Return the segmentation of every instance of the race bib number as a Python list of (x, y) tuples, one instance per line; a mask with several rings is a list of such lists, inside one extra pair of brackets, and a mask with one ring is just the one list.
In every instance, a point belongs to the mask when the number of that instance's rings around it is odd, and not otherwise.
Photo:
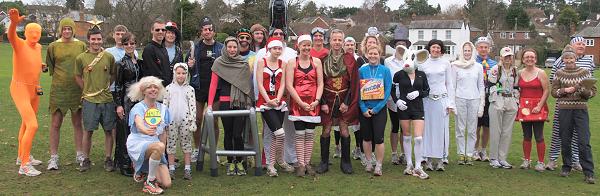
[(157, 125), (161, 122), (162, 118), (161, 117), (161, 111), (155, 108), (151, 108), (145, 111), (144, 118), (145, 122), (149, 125)]
[(382, 79), (361, 79), (360, 82), (360, 92), (361, 100), (380, 100), (384, 98), (384, 84)]

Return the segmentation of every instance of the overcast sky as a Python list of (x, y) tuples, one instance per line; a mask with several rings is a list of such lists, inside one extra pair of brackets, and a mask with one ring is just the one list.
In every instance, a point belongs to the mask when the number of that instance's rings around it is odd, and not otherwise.
[[(365, 0), (311, 0), (314, 1), (318, 6), (325, 5), (330, 6), (334, 6), (343, 5), (347, 7), (360, 7), (364, 1)], [(439, 3), (443, 9), (453, 4), (459, 4), (464, 5), (466, 2), (466, 0), (428, 0), (428, 4), (435, 6)], [(404, 3), (404, 0), (388, 0), (388, 5), (392, 10), (396, 10), (400, 5)], [(37, 0), (23, 0), (24, 3), (29, 4), (34, 2)], [(238, 2), (242, 2), (242, 0), (237, 0)], [(86, 0), (87, 3), (90, 0)], [(228, 2), (228, 0), (223, 1)], [(8, 1), (12, 1), (14, 0), (10, 0)]]

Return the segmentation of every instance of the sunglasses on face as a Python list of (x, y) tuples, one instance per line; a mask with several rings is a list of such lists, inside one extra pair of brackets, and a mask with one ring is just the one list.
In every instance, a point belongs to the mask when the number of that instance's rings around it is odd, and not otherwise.
[(160, 31), (164, 32), (167, 30), (165, 29), (154, 29), (155, 32), (162, 32)]
[(206, 31), (211, 31), (212, 33), (213, 29), (214, 28), (205, 28), (201, 30)]
[(239, 36), (238, 39), (241, 40), (245, 39), (246, 40), (250, 40), (250, 37), (248, 36)]
[(278, 36), (279, 35), (283, 36), (286, 35), (282, 32), (275, 32), (274, 31), (273, 36)]
[(129, 43), (125, 43), (122, 45), (127, 46), (134, 46), (137, 44), (134, 42), (127, 42)]

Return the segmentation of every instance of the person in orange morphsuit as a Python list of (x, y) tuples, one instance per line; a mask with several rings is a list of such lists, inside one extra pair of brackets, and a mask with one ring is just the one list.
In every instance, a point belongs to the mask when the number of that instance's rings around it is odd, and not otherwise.
[(22, 120), (19, 132), (18, 143), (18, 162), (20, 159), (20, 167), (18, 173), (22, 175), (32, 176), (36, 176), (42, 173), (33, 167), (33, 163), (30, 156), (30, 151), (35, 134), (38, 128), (38, 124), (36, 115), (38, 111), (39, 99), (38, 92), (40, 75), (42, 68), (41, 46), (38, 42), (41, 36), (41, 26), (36, 23), (30, 23), (25, 28), (25, 40), (18, 37), (16, 33), (16, 27), (25, 17), (20, 15), (17, 9), (9, 9), (10, 24), (8, 32), (8, 38), (13, 48), (13, 73), (10, 85), (10, 90), (11, 96), (20, 115)]

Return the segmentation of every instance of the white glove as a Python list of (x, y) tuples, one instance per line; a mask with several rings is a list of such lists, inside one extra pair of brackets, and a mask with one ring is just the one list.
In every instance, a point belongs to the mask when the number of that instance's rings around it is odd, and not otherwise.
[(418, 91), (414, 91), (409, 93), (408, 93), (406, 97), (408, 100), (412, 100), (418, 97), (419, 96), (419, 92)]
[(407, 109), (406, 102), (400, 99), (396, 102), (397, 107), (402, 111), (406, 110)]
[(485, 95), (481, 96), (480, 97), (480, 102), (479, 106), (478, 113), (477, 112), (478, 117), (482, 117), (484, 112), (485, 100)]

